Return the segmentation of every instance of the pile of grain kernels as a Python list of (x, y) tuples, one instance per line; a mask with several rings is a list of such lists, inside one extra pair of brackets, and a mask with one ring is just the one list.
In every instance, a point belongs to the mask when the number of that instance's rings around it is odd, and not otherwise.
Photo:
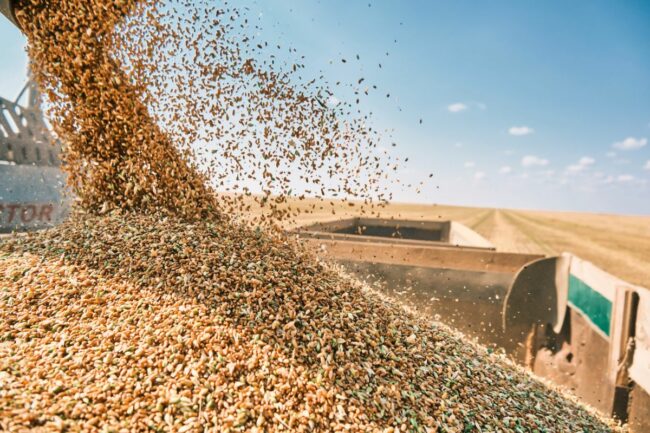
[(443, 327), (417, 318), (366, 291), (325, 266), (287, 240), (232, 224), (181, 223), (173, 219), (129, 215), (77, 218), (49, 232), (5, 242), (0, 248), (0, 427), (10, 431), (28, 428), (116, 431), (362, 431), (467, 432), (474, 431), (603, 432), (615, 429), (503, 360), (465, 342)]

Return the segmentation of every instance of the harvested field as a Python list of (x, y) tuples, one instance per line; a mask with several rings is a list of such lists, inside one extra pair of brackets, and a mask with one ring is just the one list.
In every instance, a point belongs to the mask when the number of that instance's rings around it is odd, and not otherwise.
[(496, 355), (467, 343), (444, 326), (419, 319), (336, 273), (289, 241), (229, 223), (182, 223), (174, 219), (114, 214), (109, 216), (77, 218), (51, 231), (7, 241), (0, 246), (0, 427), (9, 431), (28, 429), (80, 431), (272, 431), (451, 431), (612, 431), (616, 429)]

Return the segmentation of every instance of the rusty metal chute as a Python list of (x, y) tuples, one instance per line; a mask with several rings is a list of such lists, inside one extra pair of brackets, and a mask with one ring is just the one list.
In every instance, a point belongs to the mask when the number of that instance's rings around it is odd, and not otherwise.
[(527, 328), (534, 324), (551, 325), (556, 334), (560, 332), (565, 317), (568, 294), (568, 280), (570, 261), (570, 256), (565, 255), (555, 257), (543, 258), (523, 266), (516, 274), (507, 292), (503, 307), (503, 326), (505, 330), (523, 326)]

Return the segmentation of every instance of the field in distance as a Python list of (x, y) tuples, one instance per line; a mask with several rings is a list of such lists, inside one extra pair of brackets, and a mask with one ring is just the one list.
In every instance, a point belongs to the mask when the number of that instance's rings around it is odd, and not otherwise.
[[(650, 287), (650, 216), (632, 216), (568, 212), (515, 210), (436, 205), (428, 205), (395, 203), (381, 210), (381, 216), (387, 218), (435, 220), (455, 220), (468, 226), (487, 238), (501, 251), (554, 255), (564, 252), (570, 252), (633, 284)], [(346, 203), (335, 203), (336, 215), (332, 214), (330, 205), (324, 206), (322, 210), (317, 206), (313, 213), (301, 215), (293, 225), (300, 225), (318, 221), (327, 221), (358, 215), (358, 208), (350, 208)], [(306, 200), (292, 205), (307, 208), (315, 202)]]

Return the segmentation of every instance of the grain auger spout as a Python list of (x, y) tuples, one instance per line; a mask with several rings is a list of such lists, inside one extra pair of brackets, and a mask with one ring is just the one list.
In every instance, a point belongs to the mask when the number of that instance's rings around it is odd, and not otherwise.
[(0, 12), (14, 25), (20, 29), (21, 28), (16, 17), (15, 12), (15, 8), (16, 0), (0, 0)]

